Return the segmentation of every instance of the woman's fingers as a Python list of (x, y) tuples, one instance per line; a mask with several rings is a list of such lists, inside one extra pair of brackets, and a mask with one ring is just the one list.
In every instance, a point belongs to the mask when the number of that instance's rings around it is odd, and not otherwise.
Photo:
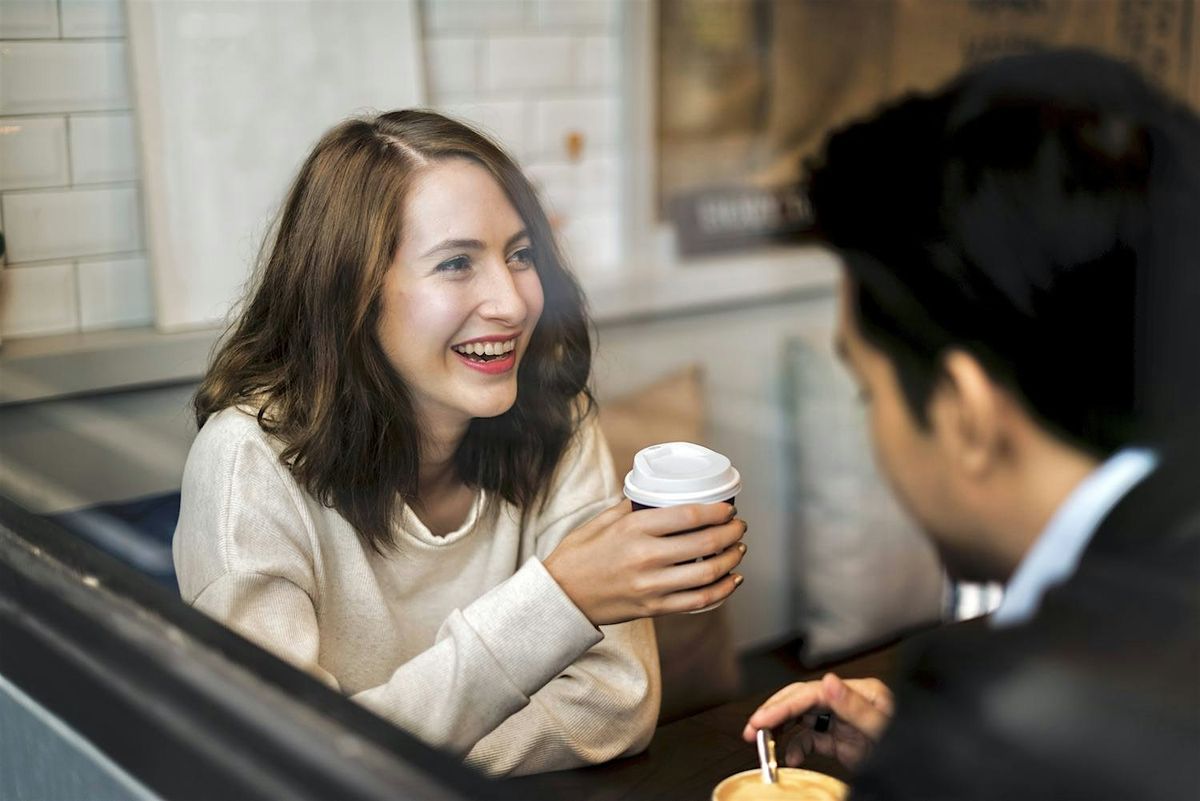
[(654, 544), (659, 551), (664, 564), (675, 564), (687, 562), (721, 553), (744, 537), (747, 530), (746, 522), (737, 517), (729, 521), (697, 530), (658, 539)]
[(674, 592), (707, 586), (716, 582), (731, 572), (742, 560), (747, 549), (744, 543), (735, 543), (716, 555), (709, 558), (671, 565), (658, 572), (656, 579), (659, 583), (655, 589), (665, 595)]
[[(594, 521), (589, 527), (604, 520), (615, 522), (619, 520), (625, 532), (623, 537), (628, 545), (632, 533), (643, 553), (647, 567), (666, 567), (720, 554), (742, 539), (747, 529), (745, 521), (731, 516), (736, 512), (729, 503), (693, 504), (655, 509), (640, 510), (634, 514), (622, 515), (621, 510), (629, 507), (627, 502), (609, 510)], [(693, 581), (690, 586), (708, 582)], [(606, 516), (615, 513), (615, 518)]]
[(735, 573), (730, 573), (717, 581), (706, 586), (674, 592), (660, 598), (657, 609), (652, 613), (656, 615), (695, 612), (722, 602), (731, 595), (742, 582), (743, 577)]
[(687, 504), (676, 506), (639, 510), (634, 519), (642, 532), (655, 536), (664, 537), (729, 523), (733, 518), (736, 510), (731, 504), (722, 502), (710, 504)]

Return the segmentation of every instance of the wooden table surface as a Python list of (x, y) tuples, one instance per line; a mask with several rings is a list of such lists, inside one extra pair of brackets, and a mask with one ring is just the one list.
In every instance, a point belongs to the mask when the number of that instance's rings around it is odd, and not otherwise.
[[(649, 748), (640, 755), (586, 768), (512, 779), (504, 783), (514, 798), (541, 799), (565, 799), (575, 801), (708, 801), (716, 784), (729, 775), (758, 766), (756, 748), (741, 739), (741, 730), (750, 715), (773, 691), (755, 694), (659, 727)], [(798, 670), (792, 680), (799, 681), (818, 678), (829, 670), (847, 678), (887, 675), (895, 661), (895, 646), (890, 646), (823, 670)], [(817, 757), (809, 760), (805, 767), (846, 779), (845, 771), (835, 761)]]

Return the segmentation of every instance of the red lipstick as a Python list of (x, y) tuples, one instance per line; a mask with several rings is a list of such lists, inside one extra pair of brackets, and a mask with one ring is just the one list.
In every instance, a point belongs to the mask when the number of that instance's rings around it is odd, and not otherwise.
[(465, 355), (454, 351), (456, 355), (464, 365), (474, 370), (491, 375), (501, 374), (510, 371), (516, 364), (516, 349), (507, 354), (489, 361), (476, 361)]

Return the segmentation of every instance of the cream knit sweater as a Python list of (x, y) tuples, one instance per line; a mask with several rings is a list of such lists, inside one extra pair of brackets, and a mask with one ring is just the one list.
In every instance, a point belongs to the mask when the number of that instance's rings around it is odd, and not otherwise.
[(264, 433), (250, 414), (228, 408), (208, 419), (194, 442), (185, 467), (180, 517), (174, 540), (174, 559), (184, 600), (286, 660), (315, 675), (431, 745), (454, 753), (490, 775), (534, 773), (599, 762), (644, 749), (653, 733), (660, 700), (659, 669), (652, 623), (644, 620), (597, 629), (582, 615), (540, 562), (565, 535), (618, 500), (608, 449), (594, 419), (588, 421), (560, 465), (546, 508), (521, 528), (517, 511), (503, 503), (493, 524), (476, 524), (484, 499), (481, 492), (461, 529), (436, 537), (405, 507), (396, 529), (397, 551), (383, 558), (362, 544), (346, 519), (305, 493), (279, 459), (281, 443)]

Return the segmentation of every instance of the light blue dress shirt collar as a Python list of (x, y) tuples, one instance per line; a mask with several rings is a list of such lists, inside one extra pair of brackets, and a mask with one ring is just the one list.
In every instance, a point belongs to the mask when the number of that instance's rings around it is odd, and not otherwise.
[(1117, 452), (1086, 477), (1068, 496), (1020, 563), (1005, 589), (1003, 600), (990, 619), (992, 627), (1006, 627), (1024, 623), (1034, 616), (1046, 591), (1068, 579), (1075, 571), (1082, 555), (1100, 523), (1121, 498), (1157, 466), (1158, 458), (1153, 451), (1141, 448), (1128, 448)]

